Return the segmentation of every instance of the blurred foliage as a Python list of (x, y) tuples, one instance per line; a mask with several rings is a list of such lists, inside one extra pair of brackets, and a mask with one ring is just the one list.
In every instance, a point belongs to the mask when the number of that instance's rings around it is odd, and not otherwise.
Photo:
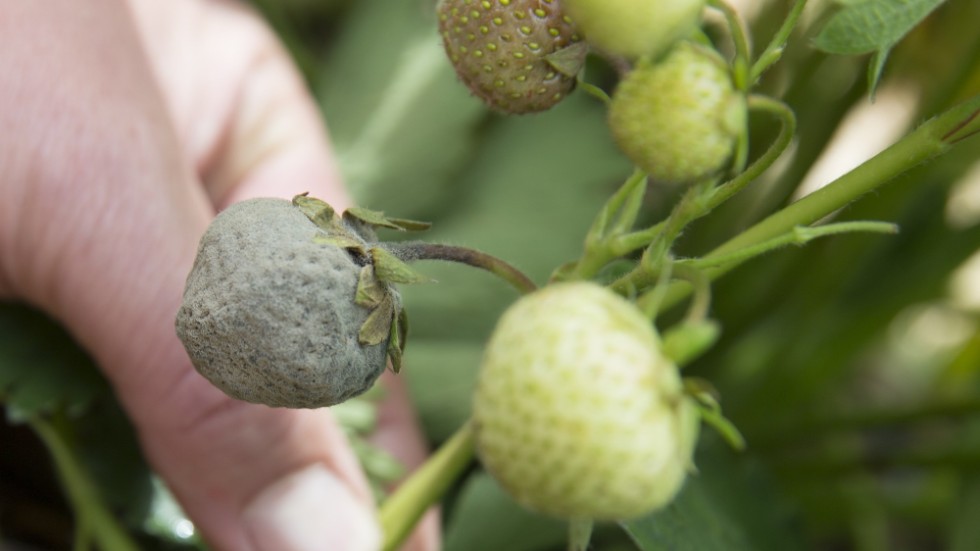
[[(857, 551), (980, 548), (976, 519), (980, 511), (980, 323), (975, 306), (960, 304), (950, 290), (951, 278), (980, 246), (980, 215), (956, 225), (948, 218), (949, 204), (980, 157), (980, 141), (974, 137), (943, 158), (915, 170), (835, 216), (839, 220), (880, 219), (899, 223), (899, 236), (846, 236), (764, 257), (735, 270), (714, 285), (712, 314), (724, 327), (721, 342), (688, 369), (718, 386), (725, 410), (748, 438), (749, 448), (741, 457), (707, 441), (698, 454), (699, 471), (670, 508), (625, 526), (635, 545), (599, 532), (595, 549), (853, 549)], [(483, 249), (516, 265), (542, 284), (557, 265), (576, 257), (594, 212), (631, 170), (608, 138), (602, 104), (580, 93), (546, 114), (508, 119), (489, 113), (458, 84), (439, 47), (431, 1), (253, 0), (298, 61), (325, 113), (344, 173), (359, 203), (398, 216), (427, 219), (435, 224), (425, 239)], [(94, 480), (105, 508), (118, 514), (149, 550), (185, 545), (174, 531), (182, 519), (141, 458), (130, 427), (92, 363), (55, 323), (23, 306), (0, 307), (0, 391), (8, 422), (51, 417), (75, 460)], [(831, 15), (825, 2), (813, 2), (778, 65), (765, 75), (759, 91), (783, 98), (797, 113), (800, 136), (779, 167), (684, 233), (679, 253), (699, 255), (791, 201), (812, 166), (839, 136), (839, 123), (856, 108), (869, 106), (865, 58), (836, 56), (813, 49), (812, 42)], [(463, 268), (425, 263), (419, 268), (440, 282), (403, 290), (412, 325), (404, 372), (432, 443), (446, 439), (467, 416), (482, 345), (500, 312), (516, 297), (512, 289), (484, 274)], [(918, 101), (909, 120), (914, 124), (980, 90), (980, 1), (948, 0), (890, 51), (879, 90), (903, 89)], [(563, 549), (563, 527), (519, 509), (477, 468), (446, 504), (446, 549)], [(772, 0), (750, 22), (757, 43), (765, 44), (791, 4)], [(648, 220), (655, 221), (668, 209), (678, 190), (652, 189), (647, 199)], [(752, 153), (762, 152), (777, 130), (770, 120), (752, 120)], [(3, 444), (5, 472), (34, 457), (26, 448), (12, 452)], [(613, 74), (601, 60), (592, 59), (589, 74)], [(0, 515), (0, 532), (31, 537), (11, 528)], [(928, 338), (947, 336), (940, 347)]]

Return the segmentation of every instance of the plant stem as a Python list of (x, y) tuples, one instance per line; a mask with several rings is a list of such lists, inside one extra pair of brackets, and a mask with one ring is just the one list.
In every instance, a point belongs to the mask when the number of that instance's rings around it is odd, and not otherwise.
[[(796, 226), (807, 226), (836, 211), (914, 167), (947, 152), (956, 143), (980, 131), (980, 94), (926, 122), (901, 140), (835, 181), (775, 213), (705, 255), (705, 259), (727, 255), (735, 251), (763, 243), (790, 231)], [(691, 290), (686, 286), (675, 284), (668, 290), (662, 307), (668, 308), (686, 297)], [(705, 271), (712, 280), (719, 277), (735, 267), (737, 263)]]
[(607, 107), (611, 102), (611, 98), (606, 92), (599, 87), (588, 82), (581, 78), (577, 79), (577, 85), (582, 91), (603, 102)]
[(135, 551), (139, 548), (135, 543), (106, 509), (98, 494), (97, 488), (83, 468), (77, 461), (59, 433), (52, 424), (38, 416), (33, 416), (28, 419), (28, 423), (46, 446), (51, 456), (68, 499), (77, 518), (78, 529), (86, 531), (95, 540), (102, 551)]
[(764, 112), (774, 116), (780, 121), (781, 125), (779, 133), (767, 151), (762, 155), (743, 172), (731, 180), (719, 186), (709, 201), (709, 209), (713, 209), (729, 199), (773, 165), (791, 143), (796, 131), (796, 118), (792, 110), (784, 102), (762, 95), (755, 94), (748, 96), (747, 100), (750, 111)]
[[(729, 199), (771, 167), (792, 141), (796, 128), (796, 120), (793, 111), (780, 101), (760, 95), (749, 95), (748, 100), (749, 110), (768, 113), (777, 117), (781, 123), (780, 132), (767, 151), (754, 162), (742, 173), (714, 189), (702, 202), (703, 208), (690, 221), (705, 215)], [(649, 245), (653, 239), (664, 232), (667, 221), (663, 221), (643, 230), (612, 237), (608, 246), (609, 252), (613, 258), (625, 255)]]
[(569, 540), (568, 551), (587, 551), (591, 538), (594, 522), (590, 519), (573, 519), (569, 521)]
[(819, 237), (859, 232), (889, 234), (894, 234), (898, 232), (898, 227), (890, 223), (867, 221), (855, 221), (822, 225), (811, 227), (799, 226), (794, 228), (789, 232), (765, 242), (723, 255), (711, 256), (700, 258), (677, 260), (679, 265), (704, 270), (710, 268), (722, 268), (728, 265), (739, 264), (750, 259), (786, 246), (793, 245), (801, 246)]
[(783, 52), (790, 35), (795, 27), (804, 8), (807, 0), (797, 0), (782, 25), (766, 48), (758, 58), (751, 68), (748, 81), (750, 85), (755, 83), (765, 71), (779, 60)]
[(708, 4), (722, 12), (729, 26), (735, 48), (735, 57), (733, 63), (733, 79), (737, 89), (744, 92), (748, 90), (750, 84), (748, 67), (751, 57), (751, 48), (744, 25), (736, 11), (728, 4), (722, 0), (711, 0)]
[(536, 284), (520, 270), (501, 259), (474, 249), (463, 247), (422, 242), (402, 242), (400, 243), (385, 243), (384, 248), (402, 261), (427, 260), (440, 260), (460, 263), (482, 269), (497, 276), (508, 283), (524, 295), (537, 289)]
[[(570, 279), (590, 279), (612, 260), (622, 255), (616, 247), (618, 237), (632, 227), (641, 208), (647, 175), (639, 169), (635, 169), (631, 175), (606, 203), (597, 215), (585, 239), (584, 254), (577, 262), (569, 275)], [(640, 247), (650, 242), (648, 238)]]
[(474, 454), (474, 433), (471, 421), (467, 422), (446, 442), (382, 504), (379, 516), (384, 538), (383, 551), (394, 551), (399, 548), (421, 517), (430, 506), (436, 503), (471, 461)]

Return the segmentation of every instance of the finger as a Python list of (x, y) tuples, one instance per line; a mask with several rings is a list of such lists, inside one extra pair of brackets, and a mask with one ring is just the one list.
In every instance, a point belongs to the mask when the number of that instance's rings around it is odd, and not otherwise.
[(208, 194), (219, 209), (242, 199), (261, 196), (290, 197), (305, 190), (342, 210), (349, 205), (320, 115), (301, 78), (285, 51), (268, 28), (240, 2), (223, 1), (167, 3), (154, 0), (129, 0), (179, 137), (205, 185)]
[(276, 410), (229, 400), (195, 373), (174, 334), (173, 322), (198, 239), (214, 213), (180, 150), (124, 7), (114, 0), (95, 0), (83, 4), (55, 0), (44, 3), (14, 3), (0, 17), (0, 63), (17, 74), (12, 84), (0, 88), (0, 103), (19, 106), (17, 110), (3, 110), (3, 128), (16, 130), (0, 134), (0, 149), (6, 153), (0, 180), (9, 199), (0, 218), (4, 271), (13, 291), (46, 309), (61, 319), (104, 368), (136, 426), (145, 451), (203, 533), (216, 549), (370, 549), (378, 540), (366, 484), (343, 435), (327, 412)]
[[(156, 66), (157, 76), (170, 99), (172, 115), (185, 142), (194, 145), (188, 152), (196, 158), (210, 196), (220, 208), (237, 201), (258, 196), (290, 197), (305, 190), (341, 210), (349, 205), (318, 110), (294, 66), (269, 30), (239, 4), (226, 2), (186, 3), (170, 27), (205, 29), (190, 40), (173, 43), (180, 32), (159, 23), (168, 6), (149, 0), (131, 0)], [(423, 438), (403, 384), (394, 377), (386, 376), (383, 381), (387, 388), (375, 442), (411, 468), (421, 463), (427, 454)], [(439, 547), (438, 514), (434, 511), (427, 515), (408, 548), (420, 551)], [(208, 121), (216, 115), (223, 117), (221, 122)], [(226, 59), (229, 51), (236, 53), (235, 59)], [(214, 84), (219, 77), (223, 87)]]

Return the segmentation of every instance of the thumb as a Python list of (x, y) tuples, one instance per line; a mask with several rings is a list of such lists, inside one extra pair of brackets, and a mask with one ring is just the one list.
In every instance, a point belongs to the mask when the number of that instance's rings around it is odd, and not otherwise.
[(300, 551), (308, 549), (364, 550), (377, 548), (379, 539), (366, 483), (342, 432), (327, 411), (281, 410), (232, 401), (195, 373), (174, 333), (174, 320), (199, 238), (214, 213), (182, 154), (124, 6), (118, 0), (97, 0), (82, 4), (66, 1), (15, 3), (0, 19), (0, 63), (16, 74), (0, 87), (0, 103), (19, 107), (0, 114), (0, 147), (6, 158), (0, 180), (9, 207), (0, 212), (0, 255), (7, 291), (36, 303), (62, 320), (105, 370), (136, 427), (146, 455), (215, 549)]

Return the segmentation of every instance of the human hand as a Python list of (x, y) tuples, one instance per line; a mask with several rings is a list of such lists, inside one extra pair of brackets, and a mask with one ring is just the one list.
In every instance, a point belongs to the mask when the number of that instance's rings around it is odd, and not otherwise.
[[(0, 298), (19, 298), (37, 305), (64, 323), (104, 370), (137, 429), (146, 456), (168, 484), (205, 537), (217, 550), (369, 550), (379, 545), (371, 496), (357, 461), (328, 410), (281, 410), (231, 400), (194, 372), (174, 332), (174, 319), (199, 238), (218, 208), (252, 196), (283, 196), (308, 191), (342, 209), (347, 203), (319, 115), (288, 58), (269, 31), (242, 7), (230, 1), (95, 0), (83, 3), (53, 0), (8, 3), (0, 14), (0, 106)], [(409, 465), (417, 464), (426, 454), (403, 388), (394, 378), (385, 378), (388, 389), (375, 441)], [(412, 550), (436, 549), (439, 535), (432, 513), (409, 544)]]

